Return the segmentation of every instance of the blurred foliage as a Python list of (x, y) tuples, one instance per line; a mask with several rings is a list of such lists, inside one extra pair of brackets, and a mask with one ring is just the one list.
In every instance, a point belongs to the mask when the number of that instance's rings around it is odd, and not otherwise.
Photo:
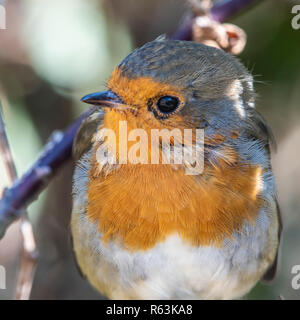
[[(153, 39), (161, 34), (172, 32), (180, 22), (187, 7), (183, 0), (102, 0), (42, 0), (11, 0), (4, 3), (7, 13), (7, 30), (0, 30), (0, 97), (3, 104), (8, 134), (19, 173), (23, 173), (33, 161), (53, 130), (65, 128), (86, 107), (78, 101), (82, 95), (102, 89), (112, 69), (135, 47)], [(299, 114), (300, 86), (300, 30), (293, 30), (291, 26), (291, 7), (296, 2), (283, 0), (265, 0), (231, 20), (246, 31), (248, 38), (247, 46), (240, 58), (256, 77), (257, 107), (272, 127), (278, 142), (278, 153), (274, 155), (273, 164), (278, 183), (279, 195), (285, 226), (282, 247), (280, 274), (272, 285), (259, 284), (246, 298), (250, 299), (277, 299), (281, 293), (286, 299), (300, 299), (300, 292), (291, 288), (291, 267), (300, 263), (300, 174), (299, 161), (300, 119)], [(83, 299), (100, 297), (85, 280), (80, 278), (74, 264), (70, 242), (69, 222), (71, 207), (71, 190), (72, 162), (63, 169), (35, 204), (29, 208), (30, 214), (34, 213), (34, 225), (40, 254), (40, 258), (32, 294), (33, 299)], [(0, 298), (12, 298), (14, 289), (19, 248), (19, 234), (17, 226), (12, 226), (4, 240), (0, 242), (0, 263), (8, 268), (7, 290), (0, 290)], [(0, 165), (1, 187), (5, 185), (5, 175)]]

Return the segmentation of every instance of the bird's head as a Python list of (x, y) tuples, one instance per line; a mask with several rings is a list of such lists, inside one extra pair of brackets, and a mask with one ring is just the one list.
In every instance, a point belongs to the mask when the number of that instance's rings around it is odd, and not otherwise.
[(109, 128), (115, 129), (119, 120), (127, 120), (129, 129), (144, 129), (148, 131), (152, 129), (204, 129), (205, 143), (206, 147), (221, 148), (217, 153), (225, 158), (228, 154), (228, 148), (236, 144), (236, 139), (246, 134), (259, 137), (266, 129), (261, 125), (262, 121), (255, 121), (254, 100), (253, 81), (252, 77), (244, 66), (233, 56), (215, 48), (192, 42), (164, 40), (158, 39), (145, 45), (129, 54), (114, 71), (108, 83), (108, 91), (95, 93), (85, 96), (82, 100), (87, 103), (93, 104), (105, 109), (104, 125)]

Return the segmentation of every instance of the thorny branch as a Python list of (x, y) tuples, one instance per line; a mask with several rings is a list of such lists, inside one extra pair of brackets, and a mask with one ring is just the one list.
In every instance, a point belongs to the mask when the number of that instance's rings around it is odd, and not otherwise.
[[(4, 235), (6, 230), (10, 224), (18, 218), (22, 217), (21, 230), (23, 237), (23, 243), (22, 266), (19, 276), (19, 283), (17, 291), (17, 297), (24, 299), (28, 298), (30, 293), (34, 268), (36, 259), (35, 243), (31, 226), (27, 219), (25, 211), (26, 207), (37, 198), (44, 188), (46, 188), (50, 181), (57, 171), (65, 162), (71, 158), (73, 140), (78, 129), (81, 123), (86, 117), (92, 113), (94, 109), (90, 109), (84, 113), (72, 124), (63, 132), (59, 131), (55, 131), (51, 136), (38, 159), (26, 173), (20, 178), (16, 180), (16, 171), (14, 165), (8, 145), (7, 140), (0, 138), (1, 148), (0, 150), (4, 157), (7, 165), (7, 171), (10, 176), (13, 183), (12, 187), (5, 189), (0, 202), (0, 240)], [(212, 21), (223, 22), (249, 5), (257, 1), (255, 0), (222, 0), (212, 6), (208, 13)], [(194, 13), (188, 15), (176, 32), (169, 39), (186, 40), (193, 40), (193, 27), (197, 14), (194, 9)], [(6, 137), (3, 123), (3, 129), (0, 125), (0, 136)]]

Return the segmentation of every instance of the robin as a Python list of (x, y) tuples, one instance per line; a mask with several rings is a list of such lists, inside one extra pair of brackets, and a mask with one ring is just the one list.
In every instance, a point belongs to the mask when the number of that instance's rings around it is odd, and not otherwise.
[[(245, 68), (235, 57), (218, 49), (197, 43), (158, 38), (129, 54), (113, 72), (107, 84), (107, 91), (95, 93), (85, 96), (82, 101), (96, 106), (96, 110), (81, 126), (76, 136), (73, 149), (76, 162), (73, 180), (73, 207), (71, 224), (74, 249), (80, 269), (90, 282), (97, 290), (111, 299), (233, 299), (243, 297), (259, 280), (271, 280), (275, 275), (281, 226), (279, 210), (276, 198), (276, 188), (270, 162), (270, 144), (272, 134), (264, 119), (254, 108), (255, 96), (252, 77)], [(161, 139), (151, 144), (147, 139), (142, 143), (129, 138), (130, 132), (137, 129), (141, 130), (148, 135), (154, 130), (203, 130), (203, 171), (199, 174), (187, 174), (186, 169), (194, 164), (184, 161), (180, 163), (150, 163), (150, 155), (140, 156), (143, 152), (157, 147), (163, 153)], [(180, 144), (184, 151), (190, 147), (173, 135), (169, 143), (171, 149)], [(129, 150), (138, 144), (135, 154), (140, 161), (128, 161), (130, 151), (121, 151), (125, 144)], [(104, 135), (108, 131), (115, 132), (116, 142)], [(126, 130), (121, 134), (120, 123), (126, 123)]]

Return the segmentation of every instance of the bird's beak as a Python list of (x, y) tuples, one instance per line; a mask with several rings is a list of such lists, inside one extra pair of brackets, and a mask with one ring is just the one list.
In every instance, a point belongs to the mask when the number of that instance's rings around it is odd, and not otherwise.
[(113, 108), (119, 106), (120, 104), (124, 104), (124, 102), (113, 92), (109, 90), (107, 91), (93, 93), (85, 96), (80, 100), (82, 101), (89, 104), (107, 107)]

